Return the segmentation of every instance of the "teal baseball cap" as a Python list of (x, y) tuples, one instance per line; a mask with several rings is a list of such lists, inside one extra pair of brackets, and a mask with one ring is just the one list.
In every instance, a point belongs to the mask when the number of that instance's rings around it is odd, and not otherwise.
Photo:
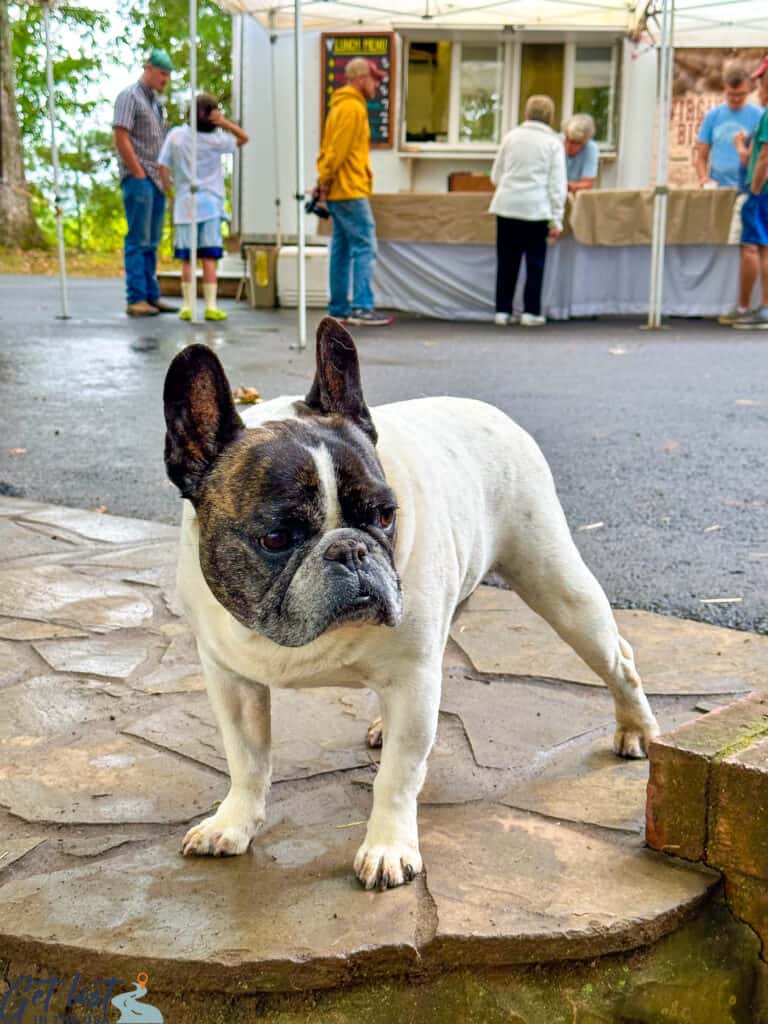
[(159, 68), (168, 72), (172, 72), (174, 68), (170, 57), (166, 50), (161, 48), (152, 48), (148, 55), (146, 63), (155, 67)]

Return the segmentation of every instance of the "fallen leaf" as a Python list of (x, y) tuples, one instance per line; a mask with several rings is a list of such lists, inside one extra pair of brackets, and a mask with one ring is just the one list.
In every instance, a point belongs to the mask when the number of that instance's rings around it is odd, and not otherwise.
[(261, 399), (260, 394), (256, 388), (245, 386), (239, 386), (233, 390), (233, 398), (236, 403), (243, 404), (253, 404), (258, 403)]
[(716, 598), (712, 598), (700, 599), (700, 603), (707, 604), (729, 604), (742, 602), (743, 598), (741, 597), (718, 597)]
[(604, 526), (604, 522), (600, 521), (601, 522), (597, 522), (581, 526), (577, 528), (577, 532), (585, 532), (595, 530)]

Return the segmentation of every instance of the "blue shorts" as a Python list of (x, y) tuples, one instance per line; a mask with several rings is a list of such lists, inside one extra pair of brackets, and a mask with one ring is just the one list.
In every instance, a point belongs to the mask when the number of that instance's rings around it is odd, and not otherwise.
[(742, 226), (741, 243), (768, 247), (768, 194), (755, 195), (750, 192), (741, 210)]
[[(215, 218), (197, 223), (197, 258), (208, 258), (219, 259), (223, 257), (222, 223), (220, 218)], [(175, 259), (190, 260), (191, 234), (191, 224), (176, 224), (175, 228), (174, 245), (174, 255)]]

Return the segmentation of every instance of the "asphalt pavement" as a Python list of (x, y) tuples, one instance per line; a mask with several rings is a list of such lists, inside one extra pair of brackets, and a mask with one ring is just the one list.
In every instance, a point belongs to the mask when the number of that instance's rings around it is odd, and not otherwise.
[[(469, 395), (498, 405), (534, 435), (549, 460), (576, 543), (616, 606), (640, 608), (768, 633), (768, 486), (764, 469), (768, 418), (768, 332), (737, 332), (704, 320), (673, 320), (662, 332), (647, 333), (636, 318), (562, 322), (534, 330), (400, 318), (389, 328), (359, 329), (356, 335), (369, 405), (434, 394)], [(178, 520), (181, 502), (165, 476), (162, 455), (164, 429), (161, 400), (163, 377), (173, 355), (192, 340), (215, 347), (234, 385), (255, 386), (265, 398), (305, 392), (312, 377), (313, 349), (295, 351), (295, 311), (257, 311), (225, 301), (230, 317), (223, 325), (188, 325), (171, 315), (132, 321), (124, 315), (120, 280), (70, 280), (71, 320), (59, 321), (57, 283), (49, 277), (0, 277), (0, 493), (170, 522)], [(310, 331), (322, 313), (310, 311)]]

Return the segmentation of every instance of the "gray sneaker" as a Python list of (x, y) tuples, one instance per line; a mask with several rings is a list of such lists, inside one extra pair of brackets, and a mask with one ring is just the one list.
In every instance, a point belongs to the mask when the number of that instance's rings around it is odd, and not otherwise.
[(751, 315), (754, 311), (748, 310), (733, 308), (717, 317), (717, 322), (722, 325), (731, 326), (736, 322), (747, 316)]
[(768, 306), (762, 306), (754, 311), (743, 316), (733, 322), (732, 327), (736, 329), (749, 330), (768, 330)]
[(381, 313), (375, 310), (354, 310), (344, 321), (351, 325), (384, 326), (391, 324), (394, 318), (390, 315)]

